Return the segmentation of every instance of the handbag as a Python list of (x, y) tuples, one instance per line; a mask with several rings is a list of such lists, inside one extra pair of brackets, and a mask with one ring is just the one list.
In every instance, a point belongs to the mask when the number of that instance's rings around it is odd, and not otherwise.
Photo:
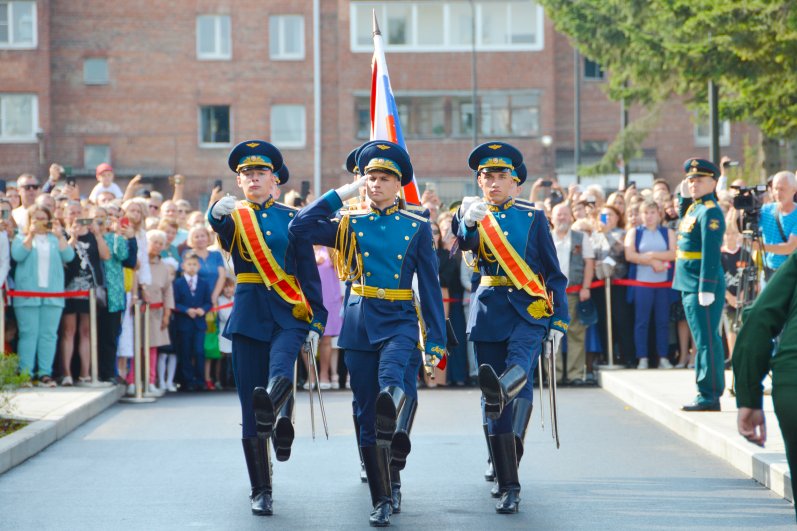
[(97, 303), (100, 307), (107, 308), (108, 305), (107, 300), (107, 291), (105, 286), (99, 284), (91, 261), (87, 258), (87, 263), (91, 272), (94, 284), (95, 296)]
[(578, 319), (583, 325), (588, 327), (597, 324), (598, 320), (598, 315), (597, 310), (591, 298), (584, 301), (579, 301), (577, 308)]

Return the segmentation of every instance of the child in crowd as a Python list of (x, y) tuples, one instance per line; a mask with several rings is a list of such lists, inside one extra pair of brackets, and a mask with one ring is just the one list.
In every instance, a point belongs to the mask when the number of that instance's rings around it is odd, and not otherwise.
[(176, 343), (185, 389), (189, 391), (204, 389), (204, 342), (206, 327), (205, 314), (211, 309), (211, 285), (198, 277), (199, 265), (199, 259), (195, 253), (189, 251), (183, 256), (182, 267), (183, 275), (174, 281), (175, 323)]
[(106, 192), (112, 193), (117, 200), (123, 197), (123, 193), (121, 189), (114, 181), (114, 171), (111, 165), (107, 163), (103, 163), (98, 165), (95, 172), (98, 183), (91, 191), (89, 198), (92, 202), (97, 202), (99, 194)]
[[(228, 387), (230, 380), (227, 375), (231, 374), (231, 363), (232, 341), (223, 335), (226, 325), (230, 317), (232, 310), (232, 306), (226, 307), (233, 302), (235, 288), (235, 279), (228, 276), (225, 280), (224, 286), (221, 294), (218, 299), (218, 336), (219, 348), (222, 358), (221, 363), (217, 366), (216, 379), (216, 388), (221, 389), (223, 385)], [(223, 373), (222, 366), (224, 367)]]

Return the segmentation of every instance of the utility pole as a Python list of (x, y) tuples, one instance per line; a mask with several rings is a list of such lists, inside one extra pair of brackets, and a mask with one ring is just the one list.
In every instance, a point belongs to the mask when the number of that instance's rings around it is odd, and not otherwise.
[(709, 158), (715, 165), (719, 166), (720, 160), (720, 128), (718, 106), (719, 92), (716, 84), (711, 79), (708, 83), (709, 122), (710, 128), (710, 149)]
[(574, 171), (576, 178), (576, 182), (580, 185), (580, 178), (578, 171), (581, 164), (581, 148), (580, 111), (581, 100), (580, 96), (581, 88), (581, 57), (578, 49), (574, 47), (574, 138)]

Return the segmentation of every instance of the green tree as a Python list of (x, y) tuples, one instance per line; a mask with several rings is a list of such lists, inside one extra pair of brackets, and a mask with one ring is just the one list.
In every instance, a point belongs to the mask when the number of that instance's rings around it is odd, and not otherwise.
[[(765, 0), (540, 0), (558, 30), (569, 36), (582, 53), (601, 64), (609, 73), (608, 95), (613, 99), (648, 105), (666, 100), (676, 94), (685, 96), (693, 103), (704, 108), (707, 97), (707, 82), (712, 79), (720, 88), (720, 114), (724, 118), (755, 123), (767, 137), (790, 138), (797, 135), (797, 2)], [(626, 152), (639, 147), (626, 143)]]

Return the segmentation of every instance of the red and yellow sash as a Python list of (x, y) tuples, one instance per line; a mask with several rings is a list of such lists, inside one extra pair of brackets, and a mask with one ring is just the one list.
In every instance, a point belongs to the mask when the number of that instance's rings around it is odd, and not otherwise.
[(529, 306), (529, 313), (536, 318), (547, 317), (553, 315), (553, 306), (550, 294), (546, 290), (545, 284), (539, 276), (533, 272), (529, 266), (508, 241), (492, 213), (488, 212), (484, 219), (478, 225), (478, 229), (481, 240), (487, 247), (517, 289), (521, 289), (530, 295), (539, 299)]
[(281, 298), (293, 306), (292, 314), (295, 318), (311, 322), (312, 316), (312, 310), (306, 298), (297, 283), (294, 277), (287, 275), (274, 258), (264, 239), (253, 210), (246, 207), (238, 207), (232, 213), (232, 217), (236, 226), (236, 231), (248, 254), (255, 266), (263, 282), (269, 289), (274, 288)]

